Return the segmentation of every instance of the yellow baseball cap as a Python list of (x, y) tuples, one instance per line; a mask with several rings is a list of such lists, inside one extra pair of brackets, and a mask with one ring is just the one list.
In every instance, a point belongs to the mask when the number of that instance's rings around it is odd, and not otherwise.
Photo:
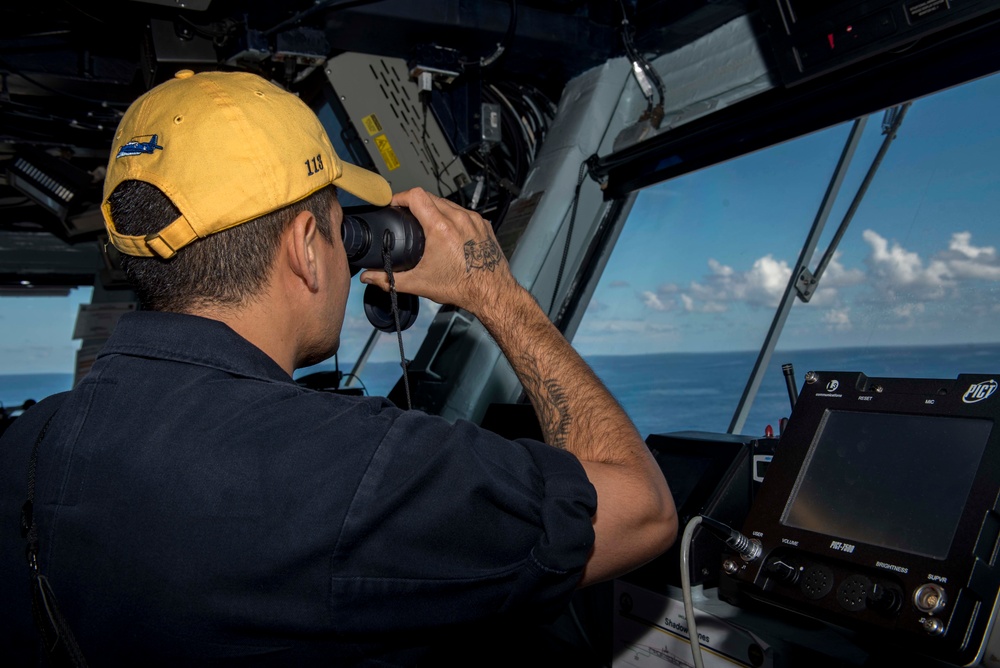
[[(118, 127), (104, 185), (102, 211), (111, 242), (120, 251), (129, 255), (168, 258), (195, 240), (235, 226), (301, 200), (331, 183), (373, 205), (388, 205), (392, 195), (388, 182), (376, 173), (342, 161), (335, 152), (327, 134), (314, 112), (298, 97), (256, 75), (245, 72), (194, 72), (182, 69), (171, 79), (146, 92), (129, 107)], [(140, 180), (158, 187), (182, 214), (158, 233), (145, 236), (130, 236), (116, 232), (107, 197), (125, 180)]]

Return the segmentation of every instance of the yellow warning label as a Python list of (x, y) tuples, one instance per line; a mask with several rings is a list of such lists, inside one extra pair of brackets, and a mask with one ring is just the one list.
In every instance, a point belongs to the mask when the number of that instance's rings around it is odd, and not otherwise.
[(376, 145), (385, 163), (390, 171), (397, 169), (400, 165), (399, 161), (394, 151), (385, 135), (380, 135), (374, 139)]
[(362, 118), (362, 122), (371, 137), (383, 131), (383, 129), (375, 114), (371, 114)]

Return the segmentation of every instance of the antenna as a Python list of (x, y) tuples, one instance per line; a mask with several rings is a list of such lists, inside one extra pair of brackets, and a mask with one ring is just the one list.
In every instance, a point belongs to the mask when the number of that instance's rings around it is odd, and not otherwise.
[(797, 402), (797, 389), (794, 376), (793, 364), (789, 363), (782, 364), (782, 371), (785, 377), (787, 387), (791, 404), (791, 407), (793, 411)]

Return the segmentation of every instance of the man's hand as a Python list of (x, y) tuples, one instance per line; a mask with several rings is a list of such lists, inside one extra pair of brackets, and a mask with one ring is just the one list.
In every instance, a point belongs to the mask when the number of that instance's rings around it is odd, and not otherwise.
[[(450, 201), (430, 194), (419, 187), (396, 194), (391, 204), (408, 208), (422, 225), (426, 239), (424, 254), (419, 263), (411, 270), (393, 274), (397, 291), (422, 296), (441, 304), (455, 305), (479, 316), (483, 309), (495, 304), (504, 292), (519, 290), (511, 274), (509, 267), (490, 226), (481, 216)], [(389, 289), (388, 277), (383, 271), (367, 270), (360, 276), (363, 283), (374, 284), (385, 290)]]

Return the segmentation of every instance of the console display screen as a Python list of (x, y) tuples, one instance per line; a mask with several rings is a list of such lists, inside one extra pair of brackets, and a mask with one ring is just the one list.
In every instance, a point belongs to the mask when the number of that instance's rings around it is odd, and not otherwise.
[(947, 556), (993, 425), (992, 420), (863, 412), (828, 411), (806, 457), (781, 520), (782, 524), (862, 543), (940, 559)]

